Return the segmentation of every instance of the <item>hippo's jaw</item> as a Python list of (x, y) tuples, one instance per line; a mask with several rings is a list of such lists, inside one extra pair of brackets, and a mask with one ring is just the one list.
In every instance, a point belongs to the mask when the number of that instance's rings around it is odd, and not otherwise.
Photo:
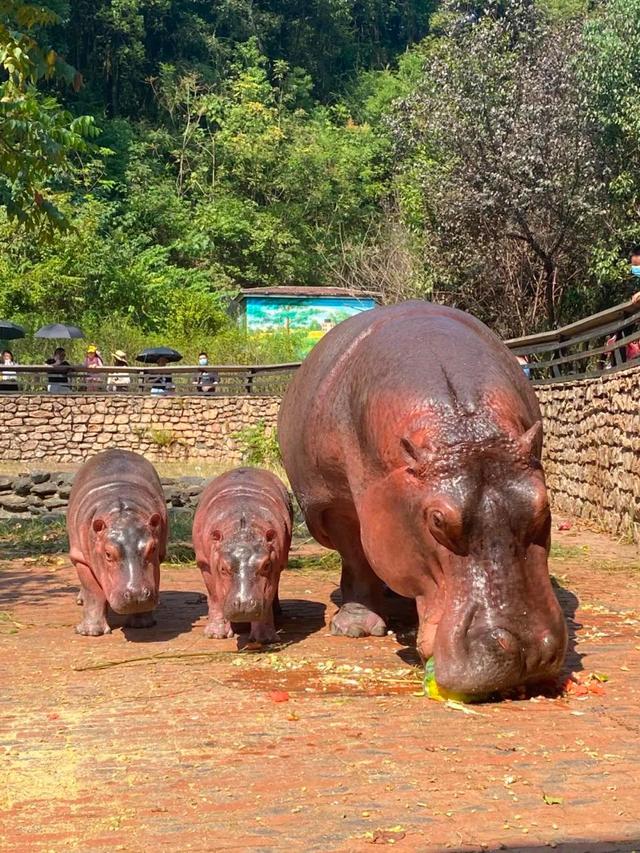
[(158, 603), (158, 589), (151, 584), (141, 584), (141, 585), (114, 591), (108, 598), (109, 605), (116, 613), (125, 615), (148, 612), (154, 609)]

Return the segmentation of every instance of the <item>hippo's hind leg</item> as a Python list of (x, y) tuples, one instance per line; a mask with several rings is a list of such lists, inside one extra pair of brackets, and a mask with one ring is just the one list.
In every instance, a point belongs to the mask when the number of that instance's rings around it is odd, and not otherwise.
[(106, 617), (107, 611), (107, 605), (106, 598), (102, 595), (89, 589), (83, 585), (81, 590), (83, 611), (81, 622), (76, 627), (76, 633), (86, 636), (100, 636), (111, 633), (111, 629), (108, 624)]
[(341, 587), (342, 605), (331, 621), (331, 634), (351, 637), (382, 636), (386, 634), (386, 624), (381, 615), (384, 584), (374, 573), (368, 562), (361, 544), (359, 525), (356, 518), (335, 515), (327, 511), (323, 518), (323, 525), (333, 545), (340, 554), (342, 561)]

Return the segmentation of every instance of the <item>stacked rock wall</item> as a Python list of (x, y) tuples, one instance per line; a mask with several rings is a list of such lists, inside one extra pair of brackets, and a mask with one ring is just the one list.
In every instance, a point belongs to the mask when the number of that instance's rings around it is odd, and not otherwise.
[(0, 398), (0, 461), (62, 463), (81, 463), (90, 455), (111, 447), (125, 448), (143, 454), (151, 460), (170, 460), (191, 459), (233, 465), (241, 461), (243, 449), (239, 433), (262, 422), (268, 430), (275, 427), (280, 401), (277, 397), (148, 397), (117, 395), (107, 396), (23, 396), (2, 394)]
[(536, 387), (545, 425), (545, 471), (554, 509), (559, 512), (589, 520), (605, 531), (640, 542), (640, 369), (636, 368), (595, 378)]
[[(147, 398), (128, 396), (77, 397), (1, 395), (0, 400), (0, 461), (39, 462), (48, 469), (57, 463), (78, 464), (93, 454), (109, 447), (121, 447), (138, 452), (153, 460), (201, 460), (228, 466), (241, 462), (244, 441), (237, 434), (262, 422), (269, 431), (275, 428), (280, 401), (278, 397)], [(545, 423), (545, 469), (555, 511), (586, 519), (610, 532), (640, 541), (640, 368), (599, 377), (536, 387)], [(46, 512), (62, 510), (69, 485), (62, 474), (59, 488), (52, 490), (54, 474), (48, 480), (32, 481), (26, 476), (15, 478), (0, 478), (0, 511), (4, 500), (6, 512)], [(182, 496), (186, 489), (177, 489), (176, 505), (187, 505)], [(167, 483), (171, 504), (174, 484)]]

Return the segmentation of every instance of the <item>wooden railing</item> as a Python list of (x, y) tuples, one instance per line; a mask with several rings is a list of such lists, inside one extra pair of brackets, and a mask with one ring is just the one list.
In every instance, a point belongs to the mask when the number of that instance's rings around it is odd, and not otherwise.
[[(168, 366), (162, 367), (119, 367), (85, 368), (81, 366), (0, 366), (0, 392), (30, 394), (52, 393), (65, 394), (104, 394), (108, 393), (180, 396), (215, 394), (222, 396), (242, 396), (246, 395), (281, 396), (300, 363), (287, 363), (270, 365)], [(554, 383), (595, 376), (640, 364), (640, 303), (626, 302), (561, 328), (505, 341), (514, 355), (527, 358), (522, 367), (535, 384)]]
[(555, 330), (508, 340), (506, 344), (516, 356), (525, 356), (528, 362), (522, 366), (535, 384), (554, 383), (595, 376), (627, 368), (636, 364), (640, 365), (640, 347), (636, 343), (640, 344), (640, 303), (626, 302), (579, 321)]
[(0, 365), (0, 392), (27, 394), (112, 394), (168, 396), (200, 396), (214, 394), (221, 396), (259, 395), (263, 396), (282, 395), (299, 363), (264, 365), (183, 366), (169, 365), (162, 367), (117, 367), (86, 368), (82, 366), (8, 366)]

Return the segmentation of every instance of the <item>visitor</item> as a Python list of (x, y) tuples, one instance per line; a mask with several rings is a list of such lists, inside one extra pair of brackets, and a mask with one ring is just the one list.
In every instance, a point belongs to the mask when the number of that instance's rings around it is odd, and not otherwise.
[[(636, 279), (640, 278), (640, 247), (635, 247), (631, 253), (629, 260), (632, 279)], [(640, 291), (636, 291), (631, 297), (631, 301), (635, 303), (640, 302)]]
[[(102, 357), (95, 344), (90, 344), (87, 348), (83, 365), (86, 369), (91, 370), (98, 368), (103, 367), (104, 363)], [(102, 379), (101, 375), (96, 375), (94, 376), (88, 376), (86, 382), (86, 386), (88, 390), (98, 390), (102, 383)]]
[[(128, 390), (130, 386), (131, 379), (128, 372), (117, 372), (119, 373), (109, 374), (107, 380), (107, 390), (114, 392), (122, 392)], [(119, 349), (112, 353), (113, 366), (120, 368), (129, 367), (126, 353)]]
[(529, 358), (525, 355), (517, 355), (516, 357), (518, 362), (528, 380), (531, 378), (531, 368), (529, 364)]
[(46, 364), (52, 366), (65, 368), (64, 370), (58, 371), (47, 371), (48, 375), (47, 391), (54, 393), (67, 393), (71, 390), (69, 382), (69, 378), (67, 369), (70, 365), (66, 358), (66, 353), (63, 347), (58, 347), (54, 352), (53, 357), (46, 360)]
[[(9, 393), (18, 391), (17, 372), (4, 369), (0, 373), (0, 391)], [(17, 364), (11, 351), (7, 349), (2, 352), (1, 361), (1, 365), (3, 368), (16, 366)]]
[[(151, 395), (166, 395), (176, 390), (170, 373), (164, 375), (151, 375)], [(166, 367), (169, 363), (167, 357), (161, 356), (157, 362), (157, 367)]]
[[(214, 371), (209, 371), (201, 370), (198, 377), (195, 381), (198, 392), (211, 393), (215, 393), (219, 380), (219, 375)], [(200, 367), (204, 367), (208, 366), (208, 356), (206, 352), (202, 351), (198, 357), (198, 364)]]

